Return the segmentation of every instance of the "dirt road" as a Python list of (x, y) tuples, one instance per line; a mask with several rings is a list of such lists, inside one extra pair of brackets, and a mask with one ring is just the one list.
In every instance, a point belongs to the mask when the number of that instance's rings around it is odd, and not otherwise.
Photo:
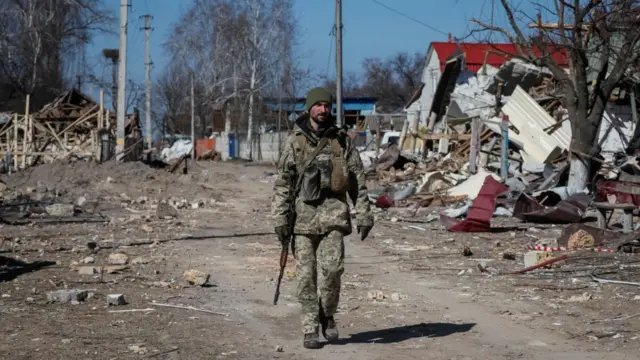
[[(190, 178), (166, 177), (158, 170), (139, 184), (106, 184), (104, 178), (68, 193), (101, 201), (100, 208), (113, 219), (105, 224), (3, 226), (3, 260), (5, 264), (0, 285), (1, 340), (0, 359), (130, 359), (268, 359), (552, 359), (630, 359), (636, 357), (631, 341), (640, 328), (634, 318), (623, 322), (627, 330), (613, 333), (622, 335), (589, 340), (590, 331), (577, 334), (573, 329), (586, 325), (585, 313), (524, 299), (516, 289), (501, 288), (502, 280), (407, 270), (407, 262), (458, 264), (458, 259), (430, 258), (430, 251), (449, 235), (434, 231), (418, 232), (400, 231), (398, 225), (380, 220), (369, 239), (362, 243), (355, 235), (347, 239), (347, 257), (338, 323), (341, 339), (316, 351), (303, 349), (292, 259), (289, 264), (278, 306), (272, 305), (279, 249), (268, 218), (272, 184), (264, 173), (274, 170), (268, 167), (215, 163), (192, 168)], [(183, 196), (189, 200), (204, 198), (205, 207), (181, 209), (176, 220), (157, 219), (154, 203), (134, 200), (145, 192), (151, 197)], [(94, 257), (93, 265), (105, 265), (112, 252), (126, 253), (129, 267), (113, 274), (80, 275), (76, 270), (84, 258)], [(88, 289), (93, 296), (75, 305), (47, 302), (46, 292), (62, 289)], [(208, 287), (190, 286), (181, 281), (184, 270), (195, 269), (211, 274)], [(106, 294), (125, 294), (126, 306), (106, 306)], [(30, 185), (23, 178), (5, 179), (11, 191)], [(193, 307), (219, 313), (155, 306), (153, 302)], [(589, 309), (594, 317), (608, 318), (599, 309)], [(49, 261), (37, 271), (25, 265)], [(86, 249), (87, 241), (97, 242), (99, 250)], [(595, 324), (589, 328), (604, 329), (612, 324)], [(59, 251), (60, 246), (74, 250)]]

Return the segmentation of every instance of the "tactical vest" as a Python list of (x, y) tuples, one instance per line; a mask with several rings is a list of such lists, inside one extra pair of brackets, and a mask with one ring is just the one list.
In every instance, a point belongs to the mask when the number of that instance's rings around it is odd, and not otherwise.
[[(345, 155), (345, 150), (337, 137), (329, 140), (325, 147), (299, 176), (303, 176), (300, 192), (300, 197), (306, 202), (314, 202), (321, 199), (325, 191), (329, 190), (333, 193), (339, 195), (345, 195), (349, 189), (349, 172), (348, 165)], [(297, 161), (299, 164), (312, 154), (308, 149), (308, 139), (302, 134), (298, 134), (295, 138), (296, 145), (298, 153), (302, 155), (302, 161)], [(326, 148), (330, 149), (327, 155)]]

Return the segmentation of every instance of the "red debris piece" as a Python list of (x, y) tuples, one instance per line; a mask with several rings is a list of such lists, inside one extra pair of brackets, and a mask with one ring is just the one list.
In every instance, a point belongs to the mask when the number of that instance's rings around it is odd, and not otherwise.
[(392, 207), (394, 203), (393, 199), (387, 194), (385, 194), (377, 198), (375, 205), (376, 206), (384, 209)]
[(492, 176), (488, 175), (485, 179), (483, 184), (477, 197), (473, 200), (472, 204), (467, 213), (467, 217), (462, 221), (440, 214), (440, 221), (444, 224), (448, 231), (455, 232), (488, 232), (491, 226), (490, 221), (495, 211), (496, 199), (499, 195), (510, 190), (507, 186), (495, 180)]

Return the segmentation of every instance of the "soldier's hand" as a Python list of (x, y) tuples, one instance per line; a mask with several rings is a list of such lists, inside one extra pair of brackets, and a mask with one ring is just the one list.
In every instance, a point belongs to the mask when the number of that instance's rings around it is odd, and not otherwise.
[(277, 235), (280, 242), (283, 246), (287, 243), (288, 240), (290, 235), (288, 226), (284, 225), (283, 226), (279, 226), (275, 227), (275, 232)]
[(372, 226), (357, 226), (357, 231), (360, 235), (361, 233), (361, 241), (364, 241), (367, 237), (372, 228)]

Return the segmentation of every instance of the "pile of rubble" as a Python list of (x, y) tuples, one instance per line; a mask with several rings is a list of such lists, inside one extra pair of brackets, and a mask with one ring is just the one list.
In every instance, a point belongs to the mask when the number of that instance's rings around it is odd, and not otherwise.
[[(421, 156), (407, 148), (401, 136), (400, 145), (390, 145), (378, 156), (373, 152), (361, 152), (362, 161), (368, 169), (369, 197), (377, 208), (403, 213), (412, 218), (427, 213), (426, 222), (438, 221), (449, 232), (490, 232), (497, 226), (491, 222), (494, 217), (502, 217), (512, 225), (524, 227), (534, 224), (580, 224), (580, 230), (592, 237), (589, 241), (568, 242), (569, 234), (560, 239), (560, 243), (524, 244), (530, 248), (544, 247), (581, 249), (606, 248), (613, 251), (634, 249), (640, 236), (627, 236), (623, 239), (611, 235), (608, 213), (618, 209), (623, 214), (622, 231), (628, 234), (639, 228), (632, 223), (640, 201), (640, 159), (623, 155), (636, 126), (622, 105), (608, 104), (598, 139), (602, 151), (585, 189), (571, 192), (568, 187), (571, 133), (566, 110), (561, 106), (561, 91), (548, 70), (512, 60), (498, 69), (487, 66), (477, 73), (461, 71), (445, 71), (435, 94), (431, 121), (424, 130), (430, 134), (446, 134), (434, 145), (435, 136), (411, 135), (423, 141)], [(582, 225), (590, 210), (594, 210), (597, 220), (597, 226)], [(454, 58), (447, 66), (462, 68)], [(508, 137), (501, 136), (508, 125)]]

